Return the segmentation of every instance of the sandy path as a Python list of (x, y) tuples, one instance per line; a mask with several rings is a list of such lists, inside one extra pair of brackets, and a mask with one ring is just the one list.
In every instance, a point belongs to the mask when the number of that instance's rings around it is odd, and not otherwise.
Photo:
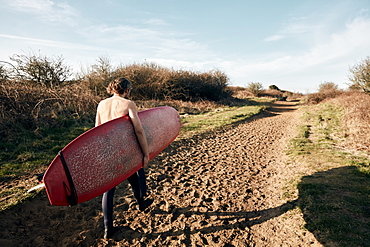
[(0, 246), (98, 246), (321, 246), (311, 234), (303, 229), (304, 222), (295, 206), (295, 202), (288, 202), (282, 195), (282, 188), (295, 171), (286, 165), (284, 151), (287, 141), (293, 136), (298, 117), (293, 103), (279, 102), (268, 112), (263, 113), (252, 120), (225, 129), (218, 132), (176, 142), (151, 162), (148, 172), (148, 185), (151, 191), (150, 197), (155, 198), (155, 203), (147, 213), (142, 213), (136, 210), (127, 182), (121, 184), (116, 192), (115, 223), (119, 230), (110, 241), (101, 239), (103, 229), (100, 208), (100, 197), (72, 208), (49, 206), (43, 192), (33, 201), (17, 209), (11, 210), (2, 215), (0, 242)]

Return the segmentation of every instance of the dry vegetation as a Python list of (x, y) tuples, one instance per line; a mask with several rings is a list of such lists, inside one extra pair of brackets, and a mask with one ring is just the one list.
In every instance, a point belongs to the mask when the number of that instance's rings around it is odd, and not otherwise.
[(252, 84), (252, 88), (246, 87), (230, 87), (233, 96), (240, 99), (245, 99), (255, 97), (265, 97), (283, 101), (287, 100), (288, 101), (298, 100), (302, 98), (303, 94), (299, 93), (295, 93), (288, 91), (277, 89), (262, 89), (256, 90)]
[(353, 150), (364, 151), (370, 155), (370, 110), (370, 95), (366, 94), (362, 92), (346, 92), (335, 98), (330, 100), (333, 103), (342, 106), (344, 109), (344, 119), (343, 119), (346, 136), (344, 145), (348, 148)]
[(0, 86), (0, 100), (1, 104), (0, 113), (0, 136), (5, 139), (9, 137), (14, 136), (15, 132), (23, 130), (28, 131), (33, 131), (40, 127), (48, 127), (58, 125), (63, 125), (64, 121), (71, 119), (80, 119), (78, 120), (93, 118), (94, 113), (99, 97), (95, 96), (87, 91), (82, 85), (74, 84), (63, 87), (59, 87), (54, 89), (24, 82), (5, 81)]
[(343, 118), (343, 127), (345, 131), (345, 138), (342, 146), (352, 150), (364, 151), (370, 154), (370, 114), (369, 110), (370, 106), (370, 95), (364, 91), (356, 90), (345, 91), (343, 90), (339, 90), (334, 83), (327, 82), (320, 85), (319, 92), (307, 95), (304, 100), (305, 103), (310, 105), (327, 102), (338, 106), (344, 109)]
[[(199, 72), (177, 71), (149, 63), (120, 66), (114, 69), (105, 59), (98, 60), (98, 64), (92, 66), (91, 70), (80, 76), (80, 79), (65, 81), (66, 74), (62, 74), (59, 82), (55, 77), (55, 70), (68, 71), (59, 68), (63, 65), (60, 57), (55, 69), (50, 66), (56, 63), (44, 57), (30, 56), (17, 56), (18, 69), (7, 73), (2, 66), (2, 78), (0, 86), (0, 135), (3, 140), (12, 141), (11, 136), (20, 131), (34, 131), (42, 127), (58, 126), (66, 123), (86, 121), (91, 123), (94, 118), (97, 103), (103, 98), (108, 96), (105, 89), (111, 80), (118, 77), (125, 77), (132, 81), (133, 89), (131, 96), (133, 100), (137, 101), (140, 108), (147, 108), (165, 104), (173, 106), (181, 113), (200, 113), (222, 105), (235, 103), (231, 96), (231, 92), (228, 88), (228, 77), (220, 71)], [(34, 67), (28, 66), (31, 61)]]
[(105, 89), (109, 82), (115, 78), (124, 77), (130, 80), (133, 84), (132, 96), (134, 100), (178, 100), (195, 102), (201, 100), (219, 101), (229, 97), (231, 92), (228, 89), (229, 78), (222, 72), (218, 70), (213, 70), (206, 72), (201, 72), (177, 70), (166, 68), (154, 63), (147, 63), (127, 65), (121, 65), (115, 68), (109, 65), (109, 61), (101, 58), (96, 65), (93, 65), (91, 70), (87, 71), (83, 76), (82, 82), (87, 85), (96, 95), (106, 96)]

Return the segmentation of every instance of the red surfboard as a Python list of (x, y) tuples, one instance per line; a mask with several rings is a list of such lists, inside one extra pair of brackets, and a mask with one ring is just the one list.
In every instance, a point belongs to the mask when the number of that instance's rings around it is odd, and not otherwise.
[[(62, 206), (75, 205), (86, 201), (96, 197), (116, 186), (142, 167), (143, 155), (132, 125), (130, 118), (126, 116), (115, 119), (93, 128), (79, 136), (62, 149), (49, 166), (45, 174), (43, 179), (49, 200), (52, 205)], [(181, 126), (180, 118), (178, 112), (172, 107), (163, 106), (139, 112), (138, 115), (141, 121), (146, 134), (150, 153), (150, 159), (152, 159), (172, 142), (176, 138), (179, 133)]]

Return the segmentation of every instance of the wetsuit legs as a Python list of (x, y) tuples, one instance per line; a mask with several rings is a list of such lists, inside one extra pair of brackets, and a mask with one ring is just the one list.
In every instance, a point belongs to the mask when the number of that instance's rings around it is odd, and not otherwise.
[(113, 203), (114, 205), (113, 199), (115, 191), (115, 188), (112, 188), (112, 189), (104, 193), (102, 199), (102, 209), (104, 217), (104, 223), (105, 229), (113, 228)]
[[(143, 203), (145, 197), (147, 192), (146, 180), (145, 173), (143, 168), (142, 168), (136, 172), (131, 176), (128, 179), (129, 182), (132, 188), (133, 193), (135, 198), (139, 204), (139, 205)], [(105, 229), (112, 228), (113, 228), (113, 210), (114, 202), (113, 197), (114, 199), (115, 188), (112, 189), (104, 193), (102, 199), (102, 209), (104, 217), (104, 223)]]
[(133, 193), (135, 198), (139, 203), (143, 200), (146, 195), (147, 191), (146, 179), (144, 169), (142, 168), (138, 170), (138, 171), (128, 178), (128, 180), (132, 188)]

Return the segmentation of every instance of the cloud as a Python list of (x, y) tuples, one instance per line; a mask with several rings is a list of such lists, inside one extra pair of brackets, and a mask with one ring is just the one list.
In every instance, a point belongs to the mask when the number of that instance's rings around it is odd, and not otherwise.
[(126, 25), (111, 26), (103, 25), (97, 25), (81, 29), (81, 35), (85, 37), (85, 39), (92, 40), (102, 46), (108, 47), (113, 50), (118, 50), (135, 52), (141, 56), (156, 58), (160, 58), (186, 60), (208, 59), (212, 55), (207, 45), (195, 41), (191, 38), (192, 34), (173, 31), (171, 30), (164, 30), (158, 31), (153, 29)]
[[(317, 25), (309, 24), (301, 22), (291, 22), (284, 27), (282, 31), (283, 34), (301, 34), (313, 32), (321, 27), (321, 25)], [(304, 20), (306, 19), (302, 19), (300, 20)]]
[[(328, 38), (314, 44), (309, 50), (302, 54), (297, 56), (292, 56), (292, 61), (291, 65), (295, 67), (318, 66), (331, 63), (337, 64), (343, 61), (347, 62), (355, 57), (363, 55), (367, 55), (365, 51), (370, 51), (370, 19), (364, 18), (356, 18), (351, 20), (345, 25), (343, 30), (336, 33), (330, 34)], [(297, 64), (298, 61), (300, 65)]]
[(158, 19), (154, 18), (156, 19), (152, 19), (146, 20), (145, 19), (144, 24), (159, 26), (165, 26), (169, 25), (165, 20), (161, 19)]
[(42, 13), (48, 11), (52, 9), (54, 4), (52, 1), (48, 0), (9, 0), (11, 1), (6, 1), (9, 5), (15, 8), (16, 10), (26, 12), (38, 13)]
[(319, 30), (324, 25), (322, 24), (315, 24), (311, 22), (308, 22), (307, 18), (305, 17), (293, 17), (286, 23), (284, 23), (282, 27), (277, 32), (277, 34), (269, 36), (263, 40), (266, 42), (273, 42), (285, 39), (297, 38), (298, 39), (306, 35), (305, 37), (310, 36), (314, 36), (313, 34)]
[(282, 35), (272, 35), (274, 36), (270, 36), (264, 39), (264, 41), (268, 42), (282, 40), (280, 39), (284, 39), (284, 36)]
[(239, 59), (232, 61), (222, 61), (220, 69), (227, 71), (231, 78), (235, 78), (240, 82), (246, 83), (245, 78), (249, 81), (263, 81), (268, 83), (276, 81), (288, 82), (288, 78), (295, 78), (297, 83), (303, 83), (310, 85), (324, 81), (330, 81), (345, 84), (348, 73), (348, 68), (363, 57), (367, 56), (370, 49), (370, 18), (358, 17), (348, 21), (340, 31), (331, 34), (329, 33), (326, 38), (317, 40), (307, 49), (299, 53), (295, 52), (288, 52), (280, 54), (277, 56), (273, 54), (269, 57), (261, 58), (252, 58), (248, 61)]
[(359, 14), (368, 13), (369, 11), (369, 9), (362, 8), (359, 12)]
[(81, 34), (87, 38), (92, 38), (96, 39), (101, 42), (105, 43), (128, 42), (132, 42), (141, 43), (148, 40), (156, 40), (160, 34), (159, 32), (146, 28), (140, 28), (132, 26), (126, 25), (110, 26), (104, 24), (100, 25), (92, 25), (80, 30), (80, 34)]
[(38, 45), (42, 46), (59, 48), (60, 49), (68, 49), (89, 50), (94, 50), (97, 48), (95, 47), (86, 45), (82, 45), (77, 43), (64, 42), (49, 40), (32, 38), (28, 37), (17, 36), (4, 34), (0, 34), (0, 37), (6, 39), (14, 40), (24, 42), (28, 44)]
[(72, 26), (78, 25), (76, 19), (78, 15), (77, 11), (72, 7), (66, 3), (55, 3), (50, 0), (6, 0), (5, 2), (11, 7), (17, 11), (23, 12), (35, 15), (40, 19), (44, 21), (52, 22), (56, 22), (66, 24)]
[(362, 18), (355, 18), (347, 23), (343, 31), (331, 34), (327, 42), (321, 43), (316, 44), (309, 52), (302, 57), (307, 65), (316, 65), (325, 63), (330, 61), (334, 62), (338, 62), (352, 58), (358, 56), (365, 55), (364, 51), (370, 51), (370, 19)]

